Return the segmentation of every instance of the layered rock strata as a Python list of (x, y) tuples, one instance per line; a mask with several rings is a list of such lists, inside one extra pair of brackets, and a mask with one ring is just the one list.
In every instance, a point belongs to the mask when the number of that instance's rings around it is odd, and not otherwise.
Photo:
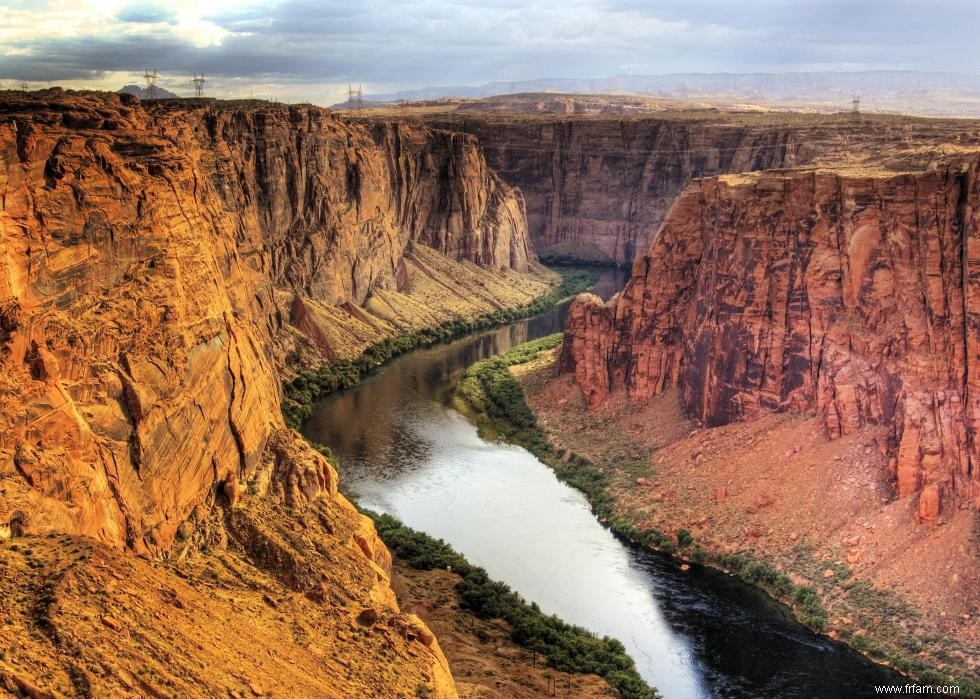
[[(336, 473), (327, 460), (281, 426), (280, 375), (306, 349), (308, 363), (346, 354), (405, 328), (530, 300), (548, 285), (524, 271), (537, 265), (525, 231), (523, 199), (488, 168), (472, 136), (385, 122), (353, 124), (319, 108), (255, 104), (161, 102), (147, 108), (130, 96), (52, 91), (0, 95), (0, 537), (69, 536), (65, 546), (89, 549), (83, 537), (97, 539), (102, 552), (124, 549), (181, 560), (189, 550), (230, 551), (218, 565), (237, 569), (235, 594), (251, 599), (255, 587), (300, 594), (328, 645), (353, 645), (341, 626), (367, 627), (399, 657), (351, 651), (346, 670), (318, 665), (302, 638), (286, 649), (322, 683), (336, 670), (336, 695), (383, 696), (426, 688), (437, 697), (457, 696), (446, 659), (422, 621), (400, 612), (390, 585), (390, 556), (367, 520), (337, 490)], [(51, 643), (28, 654), (45, 668), (30, 676), (0, 659), (0, 680), (10, 691), (43, 692), (38, 677), (64, 692), (63, 678), (78, 692), (136, 690), (130, 670), (103, 683), (83, 665), (103, 662), (70, 644), (100, 630), (50, 617)], [(138, 691), (180, 685), (191, 696), (221, 693), (220, 677), (160, 673)], [(102, 619), (110, 631), (144, 633), (141, 608)], [(59, 572), (51, 589), (59, 604), (94, 604)], [(121, 640), (107, 644), (111, 657), (151, 663), (147, 648), (131, 652)], [(185, 631), (206, 622), (205, 605), (218, 614), (220, 602), (197, 597)], [(197, 656), (222, 665), (224, 645), (247, 641), (227, 634)], [(438, 287), (443, 289), (439, 303), (425, 304)], [(271, 627), (260, 631), (272, 639), (284, 631)], [(194, 665), (193, 652), (179, 656)]]
[(479, 114), (464, 111), (426, 117), (435, 123), (477, 135), (491, 167), (507, 182), (520, 188), (526, 198), (529, 229), (539, 254), (546, 259), (613, 263), (629, 266), (637, 256), (643, 256), (677, 195), (695, 178), (820, 163), (869, 162), (902, 169), (926, 167), (942, 150), (980, 142), (975, 122), (869, 115), (857, 119), (842, 115), (740, 113), (706, 109), (639, 116), (564, 117), (559, 115)]
[(980, 349), (978, 212), (980, 208), (980, 157), (952, 159), (929, 171), (904, 175), (795, 171), (732, 176), (694, 181), (677, 200), (645, 256), (637, 260), (626, 288), (605, 305), (595, 296), (579, 296), (569, 313), (561, 362), (565, 371), (572, 371), (590, 406), (601, 404), (612, 391), (624, 390), (640, 401), (677, 385), (685, 411), (709, 427), (774, 411), (816, 412), (829, 439), (873, 425), (889, 458), (899, 497), (918, 497), (918, 518), (934, 521), (952, 496), (980, 499), (980, 458), (976, 437), (980, 407)]
[(18, 531), (82, 534), (139, 551), (166, 551), (179, 525), (197, 505), (218, 493), (233, 494), (261, 460), (270, 434), (281, 425), (278, 371), (299, 343), (331, 352), (317, 336), (317, 320), (294, 311), (298, 307), (332, 308), (336, 314), (358, 319), (361, 304), (408, 287), (410, 247), (433, 248), (416, 259), (447, 256), (496, 274), (513, 274), (535, 263), (525, 230), (521, 196), (487, 168), (473, 137), (408, 125), (353, 124), (319, 108), (245, 104), (160, 103), (146, 108), (129, 96), (52, 92), (5, 94), (0, 101), (0, 448), (2, 524)]

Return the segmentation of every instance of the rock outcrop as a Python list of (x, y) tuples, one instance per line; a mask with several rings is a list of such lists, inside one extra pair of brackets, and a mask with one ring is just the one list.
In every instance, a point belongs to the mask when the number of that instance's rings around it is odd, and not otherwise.
[(676, 201), (646, 256), (637, 260), (626, 288), (604, 306), (596, 297), (580, 296), (572, 306), (566, 326), (561, 366), (574, 374), (591, 407), (602, 403), (612, 391), (624, 390), (640, 401), (677, 385), (685, 411), (709, 427), (774, 411), (816, 412), (830, 439), (873, 425), (889, 457), (899, 497), (916, 496), (920, 520), (935, 520), (950, 497), (980, 499), (980, 453), (975, 437), (980, 416), (978, 273), (980, 269), (980, 158), (964, 156), (918, 174), (794, 171), (720, 177), (696, 181)]
[(361, 302), (407, 285), (406, 254), (411, 245), (428, 246), (452, 258), (511, 274), (535, 262), (525, 229), (521, 196), (487, 168), (473, 137), (402, 124), (353, 124), (319, 108), (247, 104), (141, 103), (130, 95), (48, 92), (0, 96), (0, 462), (3, 523), (24, 531), (81, 534), (148, 553), (168, 550), (177, 528), (198, 504), (218, 495), (233, 495), (262, 459), (270, 434), (281, 426), (279, 371), (298, 339), (317, 329), (310, 317), (295, 318), (295, 306), (330, 305), (337, 313), (357, 318)]
[(885, 115), (867, 115), (857, 122), (848, 115), (778, 115), (710, 110), (676, 111), (640, 116), (563, 117), (497, 113), (482, 116), (471, 111), (427, 116), (432, 122), (477, 135), (491, 167), (507, 182), (520, 188), (526, 198), (528, 225), (537, 251), (544, 259), (629, 264), (645, 253), (674, 200), (693, 178), (805, 165), (813, 163), (866, 162), (924, 169), (944, 143), (978, 143), (972, 122), (904, 118)]
[(5, 573), (0, 584), (5, 603), (0, 641), (7, 650), (0, 658), (0, 694), (15, 696), (180, 697), (251, 696), (325, 697), (331, 698), (413, 696), (421, 692), (438, 699), (455, 699), (458, 693), (446, 659), (434, 635), (418, 617), (400, 610), (391, 587), (391, 558), (368, 520), (336, 493), (336, 471), (293, 431), (276, 430), (256, 471), (230, 507), (203, 502), (179, 529), (169, 561), (130, 555), (126, 551), (76, 535), (22, 536), (0, 547), (0, 561)]
[[(53, 91), (0, 94), (0, 538), (65, 535), (66, 545), (91, 550), (84, 537), (98, 540), (98, 555), (144, 579), (156, 576), (193, 598), (183, 634), (223, 613), (242, 629), (249, 615), (197, 591), (144, 561), (130, 564), (121, 549), (182, 561), (188, 551), (200, 551), (200, 565), (236, 570), (233, 594), (263, 604), (257, 588), (303, 596), (290, 631), (281, 612), (263, 622), (262, 637), (301, 633), (281, 650), (313, 675), (304, 691), (341, 696), (389, 696), (427, 687), (434, 697), (456, 697), (453, 679), (437, 641), (418, 618), (401, 613), (390, 586), (391, 557), (369, 522), (337, 490), (337, 474), (328, 461), (282, 425), (281, 372), (307, 349), (317, 354), (308, 363), (350, 352), (406, 328), (528, 301), (548, 287), (539, 275), (522, 274), (537, 264), (525, 230), (523, 198), (488, 169), (473, 136), (387, 122), (353, 123), (316, 107), (165, 101), (143, 106), (134, 96)], [(140, 626), (154, 607), (109, 600), (119, 609), (93, 628), (58, 615), (45, 622), (57, 639), (30, 656), (56, 691), (96, 686), (112, 694), (133, 690), (133, 668), (158, 661), (146, 647), (130, 648), (119, 638), (105, 647), (128, 668), (99, 680), (72, 657), (104, 667), (101, 648), (87, 653), (60, 640)], [(156, 673), (139, 691), (180, 691), (194, 697), (224, 693), (222, 678), (196, 669), (250, 655), (234, 646), (251, 636), (218, 632), (213, 645), (171, 655), (194, 670)], [(57, 571), (52, 593), (60, 605), (91, 606), (74, 578)], [(345, 669), (310, 652), (321, 636), (328, 645), (351, 648)], [(262, 685), (277, 683), (288, 694), (296, 690), (253, 657)], [(16, 689), (24, 678), (0, 658), (0, 683)], [(90, 587), (100, 576), (97, 565), (79, 573)], [(361, 643), (363, 625), (378, 642)], [(308, 616), (315, 629), (297, 632)]]

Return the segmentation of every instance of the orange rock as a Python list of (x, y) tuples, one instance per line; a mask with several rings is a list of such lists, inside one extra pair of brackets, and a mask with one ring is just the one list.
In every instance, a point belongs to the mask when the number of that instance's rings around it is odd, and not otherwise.
[(924, 488), (919, 495), (919, 499), (916, 514), (919, 521), (924, 522), (936, 522), (939, 518), (942, 496), (942, 489), (940, 484), (936, 483), (932, 483)]
[[(314, 308), (344, 308), (354, 318), (373, 291), (397, 290), (406, 284), (406, 251), (413, 244), (491, 269), (526, 270), (533, 261), (520, 194), (489, 169), (474, 138), (422, 126), (380, 122), (357, 125), (316, 107), (265, 106), (144, 108), (139, 101), (111, 94), (44, 91), (0, 96), (0, 320), (0, 474), (12, 476), (1, 506), (24, 532), (58, 531), (81, 534), (139, 551), (165, 551), (193, 509), (217, 492), (232, 506), (240, 499), (239, 484), (257, 472), (271, 435), (282, 426), (279, 371), (296, 342), (328, 358), (333, 351)], [(322, 463), (275, 454), (278, 486), (288, 503), (336, 492), (336, 475)]]
[[(556, 104), (554, 97), (545, 108), (558, 114), (537, 113), (532, 119), (509, 119), (491, 111), (468, 110), (463, 128), (479, 137), (490, 165), (523, 193), (536, 248), (542, 255), (588, 262), (600, 261), (615, 262), (628, 267), (648, 250), (676, 199), (694, 178), (800, 166), (841, 153), (838, 130), (824, 126), (768, 124), (761, 128), (714, 111), (708, 119), (661, 119), (649, 111), (640, 118), (618, 119), (608, 105)], [(878, 157), (892, 139), (880, 125), (870, 123), (865, 127), (854, 123), (847, 158), (860, 157), (873, 149)], [(973, 135), (961, 127), (925, 122), (917, 124), (916, 143), (974, 140)], [(459, 124), (459, 117), (433, 116), (441, 125)], [(678, 154), (678, 149), (664, 144), (697, 144), (697, 148)], [(509, 103), (496, 108), (522, 111), (529, 108)], [(602, 163), (589, 156), (602, 152)]]

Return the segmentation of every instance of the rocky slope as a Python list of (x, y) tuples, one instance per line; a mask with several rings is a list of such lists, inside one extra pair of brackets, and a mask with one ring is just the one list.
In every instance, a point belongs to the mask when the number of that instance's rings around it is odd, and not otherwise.
[[(507, 182), (520, 188), (526, 198), (528, 223), (538, 253), (545, 259), (609, 262), (628, 265), (646, 250), (677, 195), (695, 177), (815, 164), (870, 162), (895, 169), (924, 168), (951, 144), (980, 143), (977, 122), (925, 119), (883, 115), (865, 116), (761, 113), (677, 110), (630, 116), (572, 116), (519, 114), (520, 101), (511, 113), (480, 114), (471, 103), (420, 110), (420, 116), (431, 122), (477, 135), (491, 167)], [(603, 99), (579, 97), (581, 104)]]
[(637, 260), (628, 286), (605, 306), (596, 297), (579, 297), (569, 312), (562, 361), (594, 407), (618, 389), (641, 401), (677, 385), (685, 412), (710, 427), (777, 411), (815, 412), (826, 436), (833, 439), (872, 426), (894, 477), (898, 496), (917, 498), (917, 518), (934, 522), (958, 500), (980, 500), (980, 454), (974, 437), (980, 406), (977, 378), (978, 326), (972, 307), (978, 303), (976, 234), (980, 207), (980, 157), (959, 157), (921, 174), (795, 171), (721, 177), (694, 182), (676, 202), (647, 255)]
[(291, 432), (277, 430), (235, 509), (202, 502), (178, 531), (174, 554), (166, 560), (138, 557), (86, 537), (66, 535), (22, 535), (0, 547), (1, 591), (6, 602), (0, 633), (0, 694), (15, 696), (145, 697), (150, 696), (214, 697), (305, 696), (342, 698), (408, 696), (457, 697), (455, 684), (437, 640), (418, 617), (400, 611), (391, 587), (391, 558), (370, 524), (338, 493), (335, 469)]
[[(489, 170), (472, 137), (422, 127), (381, 123), (357, 126), (318, 108), (239, 103), (142, 105), (132, 96), (52, 91), (0, 95), (0, 538), (58, 534), (93, 538), (110, 548), (173, 557), (175, 538), (209, 550), (216, 542), (195, 532), (217, 527), (259, 574), (277, 576), (280, 585), (318, 601), (314, 587), (322, 583), (354, 601), (339, 605), (342, 615), (358, 615), (365, 604), (375, 604), (378, 618), (400, 619), (388, 582), (389, 557), (370, 526), (336, 491), (336, 475), (326, 460), (281, 429), (280, 375), (288, 362), (327, 360), (421, 323), (531, 299), (548, 286), (540, 277), (526, 233), (521, 196)], [(400, 664), (389, 688), (434, 680), (437, 696), (455, 696), (452, 682), (437, 644), (425, 643), (417, 662)], [(286, 514), (320, 523), (321, 532), (305, 543), (291, 533), (313, 524), (292, 522)], [(330, 331), (342, 321), (364, 332), (349, 339)], [(261, 524), (247, 521), (270, 502), (281, 502)], [(441, 282), (448, 291), (430, 310), (424, 304)], [(387, 662), (381, 655), (363, 660), (365, 672)], [(307, 563), (313, 545), (320, 550), (319, 564)], [(519, 287), (498, 298), (493, 292), (514, 283)], [(466, 283), (481, 290), (461, 300)], [(7, 686), (22, 675), (4, 672)]]

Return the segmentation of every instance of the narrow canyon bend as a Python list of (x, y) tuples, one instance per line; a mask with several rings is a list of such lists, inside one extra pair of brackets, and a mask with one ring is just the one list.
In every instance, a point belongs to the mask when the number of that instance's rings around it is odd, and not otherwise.
[[(330, 448), (351, 461), (352, 480), (375, 506), (395, 501), (434, 534), (492, 543), (470, 512), (446, 531), (455, 490), (426, 502), (424, 489), (447, 484), (445, 472), (398, 492), (396, 478), (446, 461), (450, 473), (476, 451), (492, 466), (510, 464), (517, 490), (575, 524), (566, 530), (511, 516), (492, 544), (505, 551), (540, 529), (577, 556), (592, 541), (627, 572), (617, 593), (636, 595), (657, 633), (626, 639), (646, 680), (669, 676), (675, 660), (685, 667), (669, 696), (734, 696), (768, 685), (755, 657), (737, 655), (755, 675), (692, 652), (663, 620), (653, 594), (672, 587), (667, 603), (696, 619), (717, 589), (730, 591), (732, 620), (759, 619), (775, 657), (815, 657), (813, 682), (830, 667), (876, 680), (894, 674), (806, 629), (766, 598), (702, 569), (690, 588), (676, 561), (629, 549), (530, 453), (487, 441), (445, 402), (463, 363), (564, 326), (563, 345), (545, 363), (515, 370), (552, 443), (607, 427), (610, 444), (624, 436), (657, 443), (634, 460), (672, 480), (654, 494), (650, 476), (611, 475), (617, 515), (672, 516), (666, 491), (689, 486), (704, 458), (673, 451), (685, 439), (776, 419), (811, 420), (812, 445), (847, 444), (886, 485), (885, 495), (852, 494), (899, 521), (910, 548), (957, 559), (913, 595), (919, 614), (965, 629), (966, 646), (940, 660), (977, 674), (977, 514), (980, 509), (980, 289), (980, 154), (980, 125), (967, 121), (668, 110), (655, 115), (605, 114), (600, 101), (514, 99), (348, 116), (310, 105), (203, 99), (142, 101), (133, 95), (54, 90), (0, 92), (0, 561), (6, 624), (0, 625), (0, 691), (15, 696), (220, 696), (437, 697), (531, 696), (552, 678), (512, 642), (505, 622), (466, 616), (459, 605), (437, 618), (452, 642), (445, 651), (423, 617), (438, 610), (420, 589), (431, 583), (450, 597), (452, 571), (400, 572), (372, 524), (341, 491), (343, 470)], [(632, 266), (604, 301), (591, 293), (529, 321), (404, 357), (359, 386), (317, 406), (302, 435), (284, 421), (285, 382), (373, 355), (368, 350), (441, 328), (513, 318), (563, 285), (544, 260)], [(588, 589), (572, 604), (542, 604), (580, 616), (590, 632), (633, 633), (629, 607), (600, 624)], [(396, 419), (411, 407), (433, 433), (395, 454)], [(456, 654), (531, 680), (454, 677)], [(491, 485), (475, 480), (466, 505), (495, 513)], [(737, 486), (711, 483), (708, 498), (721, 509), (739, 500)], [(614, 691), (596, 674), (574, 679), (589, 697)], [(600, 112), (559, 116), (548, 110), (582, 103)], [(778, 486), (807, 492), (807, 477), (789, 474)], [(810, 456), (796, 445), (780, 461), (789, 467)], [(501, 576), (520, 593), (521, 575), (500, 564)], [(845, 525), (828, 515), (826, 525), (836, 546)], [(790, 636), (800, 656), (778, 656)], [(847, 682), (821, 684), (827, 697)], [(891, 549), (875, 565), (901, 560)], [(750, 457), (736, 444), (730, 462)], [(547, 569), (534, 582), (555, 583)]]

